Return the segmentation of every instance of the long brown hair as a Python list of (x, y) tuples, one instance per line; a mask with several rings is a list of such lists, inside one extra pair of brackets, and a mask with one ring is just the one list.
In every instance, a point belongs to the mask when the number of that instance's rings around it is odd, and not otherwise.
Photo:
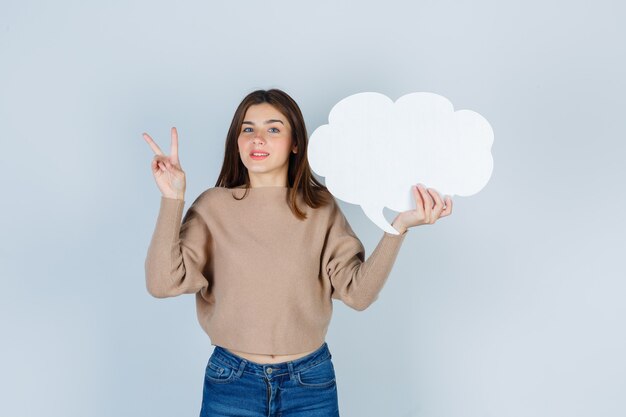
[(246, 190), (242, 198), (232, 197), (238, 200), (245, 198), (248, 194), (250, 186), (248, 171), (240, 157), (237, 144), (238, 138), (247, 109), (252, 105), (264, 103), (269, 103), (285, 116), (289, 122), (292, 132), (292, 143), (297, 145), (297, 153), (290, 152), (288, 170), (288, 183), (290, 188), (286, 200), (295, 216), (299, 219), (306, 219), (306, 214), (299, 209), (296, 203), (297, 193), (301, 191), (304, 202), (313, 209), (331, 203), (332, 195), (328, 189), (313, 176), (310, 167), (307, 156), (308, 137), (304, 119), (297, 103), (286, 93), (278, 88), (268, 90), (257, 90), (250, 93), (244, 98), (237, 108), (234, 115), (226, 138), (224, 158), (221, 171), (214, 187), (236, 188), (244, 185)]

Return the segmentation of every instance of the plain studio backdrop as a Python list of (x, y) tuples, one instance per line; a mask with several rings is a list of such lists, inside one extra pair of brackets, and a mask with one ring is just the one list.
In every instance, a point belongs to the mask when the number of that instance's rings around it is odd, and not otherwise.
[[(309, 133), (326, 122), (329, 111), (341, 98), (363, 91), (381, 92), (394, 100), (409, 92), (428, 91), (448, 97), (457, 109), (474, 109), (494, 127), (494, 169), (490, 182), (474, 197), (455, 197), (453, 214), (432, 225), (412, 227), (378, 301), (361, 313), (337, 301), (327, 340), (335, 361), (341, 416), (497, 417), (626, 416), (625, 200), (625, 8), (619, 1), (465, 1), (167, 2), (4, 1), (0, 2), (1, 272), (0, 416), (198, 416), (205, 366), (213, 348), (197, 322), (192, 294), (168, 299), (153, 299), (145, 288), (144, 259), (157, 217), (160, 196), (149, 167), (154, 154), (140, 135), (146, 130), (168, 154), (171, 126), (179, 128), (181, 164), (188, 178), (185, 211), (198, 194), (215, 184), (222, 163), (225, 135), (238, 102), (251, 90), (279, 87), (294, 97), (304, 112)], [(354, 204), (340, 203), (369, 256), (383, 233)]]

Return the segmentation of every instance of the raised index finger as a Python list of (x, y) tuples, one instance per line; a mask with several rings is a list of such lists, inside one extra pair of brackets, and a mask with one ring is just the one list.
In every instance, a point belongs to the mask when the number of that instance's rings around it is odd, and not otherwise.
[(159, 155), (163, 155), (163, 153), (159, 147), (154, 141), (148, 134), (144, 132), (143, 135), (144, 139), (148, 142), (149, 146), (151, 147), (155, 154)]
[(172, 127), (171, 132), (171, 158), (173, 159), (174, 163), (178, 164), (179, 163), (178, 158), (178, 138), (177, 129), (174, 127)]

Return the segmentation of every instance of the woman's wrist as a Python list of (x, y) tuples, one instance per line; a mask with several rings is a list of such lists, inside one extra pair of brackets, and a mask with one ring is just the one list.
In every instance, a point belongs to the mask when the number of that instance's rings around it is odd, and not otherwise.
[(392, 226), (395, 229), (401, 234), (403, 234), (408, 228), (402, 224), (399, 220), (398, 221), (397, 219), (393, 221)]
[(184, 194), (172, 195), (162, 194), (163, 197), (173, 199), (184, 200)]

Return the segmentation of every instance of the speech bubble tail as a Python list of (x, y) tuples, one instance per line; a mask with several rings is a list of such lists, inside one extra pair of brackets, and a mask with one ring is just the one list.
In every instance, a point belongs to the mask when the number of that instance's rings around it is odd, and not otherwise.
[(382, 208), (377, 206), (370, 206), (362, 205), (362, 209), (368, 218), (378, 226), (379, 228), (388, 233), (398, 235), (399, 233), (394, 227), (390, 225), (385, 217), (384, 217)]

